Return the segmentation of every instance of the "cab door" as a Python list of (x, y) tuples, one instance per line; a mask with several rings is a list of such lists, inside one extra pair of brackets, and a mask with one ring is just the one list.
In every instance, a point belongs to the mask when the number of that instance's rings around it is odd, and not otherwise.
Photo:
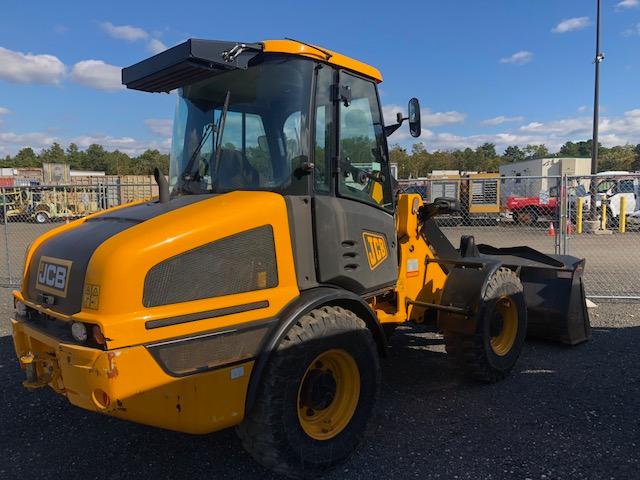
[(314, 182), (315, 190), (313, 200), (315, 231), (317, 279), (321, 283), (337, 285), (361, 295), (394, 286), (397, 279), (397, 246), (390, 172), (387, 147), (377, 90), (374, 82), (343, 71), (338, 72), (327, 66), (322, 66), (318, 72), (316, 87)]

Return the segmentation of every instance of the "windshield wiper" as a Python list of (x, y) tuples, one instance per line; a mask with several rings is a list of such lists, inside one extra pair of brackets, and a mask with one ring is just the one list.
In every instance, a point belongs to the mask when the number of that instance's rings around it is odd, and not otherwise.
[(196, 148), (192, 154), (181, 176), (181, 180), (185, 182), (199, 181), (199, 175), (192, 175), (191, 171), (196, 159), (209, 136), (215, 129), (215, 125), (212, 123), (208, 123), (206, 126), (202, 137)]
[(219, 119), (219, 124), (216, 129), (216, 140), (214, 160), (215, 162), (215, 173), (214, 180), (217, 184), (220, 167), (220, 160), (222, 149), (222, 144), (223, 134), (226, 123), (226, 118), (230, 100), (230, 90), (227, 90), (225, 98), (224, 106)]

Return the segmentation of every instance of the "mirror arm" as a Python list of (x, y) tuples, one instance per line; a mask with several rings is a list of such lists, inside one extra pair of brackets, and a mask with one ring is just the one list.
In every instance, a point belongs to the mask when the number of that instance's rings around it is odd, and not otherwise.
[(387, 137), (391, 135), (402, 126), (403, 122), (409, 118), (407, 117), (403, 117), (401, 113), (397, 113), (397, 123), (392, 125), (385, 126), (384, 128), (384, 132)]

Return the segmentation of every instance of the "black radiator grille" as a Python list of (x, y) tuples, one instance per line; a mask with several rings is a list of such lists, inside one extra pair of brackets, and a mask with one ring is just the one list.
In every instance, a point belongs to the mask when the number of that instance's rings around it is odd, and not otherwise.
[(218, 240), (170, 258), (153, 267), (146, 275), (143, 297), (143, 303), (145, 307), (164, 305), (276, 287), (278, 282), (276, 257), (272, 226), (266, 225)]

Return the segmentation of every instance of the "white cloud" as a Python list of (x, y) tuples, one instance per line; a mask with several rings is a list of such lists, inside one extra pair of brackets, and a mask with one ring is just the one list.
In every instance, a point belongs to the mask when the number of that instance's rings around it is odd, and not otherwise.
[(422, 125), (426, 127), (434, 127), (451, 124), (463, 123), (466, 117), (465, 113), (455, 111), (439, 112), (432, 112), (428, 109), (425, 109), (422, 114), (421, 119)]
[(640, 5), (640, 0), (621, 0), (616, 6), (616, 10), (618, 11), (627, 9), (636, 8)]
[[(532, 122), (521, 126), (515, 131), (506, 131), (495, 134), (482, 134), (458, 135), (447, 132), (437, 132), (427, 129), (423, 129), (421, 140), (429, 151), (475, 148), (487, 142), (495, 144), (498, 152), (511, 145), (524, 146), (530, 144), (536, 145), (545, 144), (550, 151), (557, 151), (567, 141), (579, 141), (591, 138), (592, 124), (591, 118), (578, 116), (544, 122)], [(614, 117), (602, 117), (600, 123), (600, 140), (603, 145), (608, 147), (629, 144), (635, 145), (640, 143), (640, 108), (625, 111), (622, 116)], [(395, 136), (391, 138), (391, 143), (400, 143), (408, 147), (411, 143)]]
[(151, 140), (153, 141), (136, 139), (131, 137), (116, 137), (108, 135), (82, 135), (68, 140), (68, 142), (72, 142), (77, 144), (79, 148), (83, 149), (87, 148), (92, 144), (98, 144), (102, 146), (107, 150), (118, 150), (129, 155), (134, 156), (139, 155), (148, 149), (155, 149), (166, 153), (170, 148), (171, 142), (170, 138), (160, 141)]
[(484, 120), (481, 123), (484, 125), (489, 125), (494, 126), (499, 125), (504, 123), (515, 122), (520, 122), (525, 118), (522, 116), (516, 116), (510, 117), (501, 115), (496, 117)]
[(501, 58), (499, 63), (508, 64), (523, 65), (530, 62), (533, 58), (533, 53), (529, 51), (523, 51), (519, 51), (508, 57)]
[(564, 33), (585, 28), (591, 25), (589, 17), (585, 16), (581, 17), (577, 17), (566, 19), (562, 21), (552, 29), (552, 33)]
[(0, 107), (0, 115), (6, 115), (10, 113), (12, 112), (7, 108), (5, 107)]
[(99, 25), (110, 37), (131, 42), (143, 41), (147, 41), (147, 49), (151, 52), (155, 54), (159, 53), (167, 49), (166, 45), (157, 38), (145, 30), (141, 28), (129, 25), (123, 25), (117, 26), (109, 22), (104, 22)]
[[(428, 109), (423, 108), (421, 112), (421, 122), (423, 127), (434, 127), (452, 124), (463, 123), (466, 117), (465, 113), (455, 111), (439, 112), (433, 112)], [(382, 108), (385, 121), (385, 125), (396, 123), (396, 116), (397, 112), (401, 112), (405, 116), (407, 108), (396, 105), (386, 105)]]
[(148, 42), (147, 46), (148, 50), (155, 54), (159, 53), (167, 49), (167, 47), (164, 43), (159, 40), (155, 38), (153, 38)]
[(15, 83), (26, 84), (59, 84), (66, 72), (66, 67), (56, 56), (45, 54), (37, 54), (17, 52), (1, 47), (0, 48), (0, 79)]
[(139, 155), (148, 149), (156, 149), (166, 154), (170, 149), (172, 139), (168, 138), (161, 140), (146, 140), (129, 137), (119, 137), (101, 134), (89, 135), (84, 135), (68, 138), (61, 138), (46, 132), (29, 132), (25, 133), (3, 132), (0, 131), (0, 151), (3, 155), (8, 154), (13, 155), (18, 152), (21, 148), (30, 147), (37, 151), (48, 147), (55, 142), (64, 146), (70, 143), (76, 143), (80, 149), (86, 149), (92, 144), (100, 144), (108, 151), (118, 150), (132, 156)]
[(166, 137), (170, 138), (172, 135), (173, 124), (173, 120), (167, 119), (148, 119), (144, 121), (144, 122), (150, 132), (155, 135), (162, 137)]
[(588, 111), (589, 111), (589, 107), (586, 105), (582, 105), (576, 110), (580, 113), (584, 113)]
[(24, 147), (30, 147), (35, 149), (45, 147), (50, 145), (54, 142), (58, 140), (56, 137), (44, 132), (30, 132), (26, 133), (0, 132), (0, 150), (11, 152), (15, 152)]
[(637, 23), (632, 27), (623, 31), (623, 35), (628, 36), (640, 36), (640, 23)]
[(545, 141), (541, 137), (530, 135), (513, 134), (508, 132), (495, 134), (481, 134), (464, 136), (447, 133), (436, 133), (428, 130), (423, 132), (423, 142), (429, 151), (441, 150), (445, 151), (450, 150), (470, 148), (476, 148), (485, 143), (494, 143), (498, 152), (510, 145), (542, 144)]
[(112, 91), (123, 89), (124, 87), (121, 83), (121, 68), (116, 66), (110, 65), (100, 60), (85, 60), (79, 62), (74, 65), (71, 74), (71, 78), (76, 82), (80, 84), (101, 90)]
[(536, 133), (560, 135), (568, 136), (589, 134), (592, 126), (592, 120), (587, 117), (573, 117), (544, 123), (538, 122), (532, 122), (519, 128), (520, 131), (530, 133)]
[(140, 28), (128, 25), (117, 26), (109, 22), (104, 22), (99, 25), (110, 36), (117, 39), (126, 40), (131, 42), (148, 39), (149, 35), (148, 32)]

